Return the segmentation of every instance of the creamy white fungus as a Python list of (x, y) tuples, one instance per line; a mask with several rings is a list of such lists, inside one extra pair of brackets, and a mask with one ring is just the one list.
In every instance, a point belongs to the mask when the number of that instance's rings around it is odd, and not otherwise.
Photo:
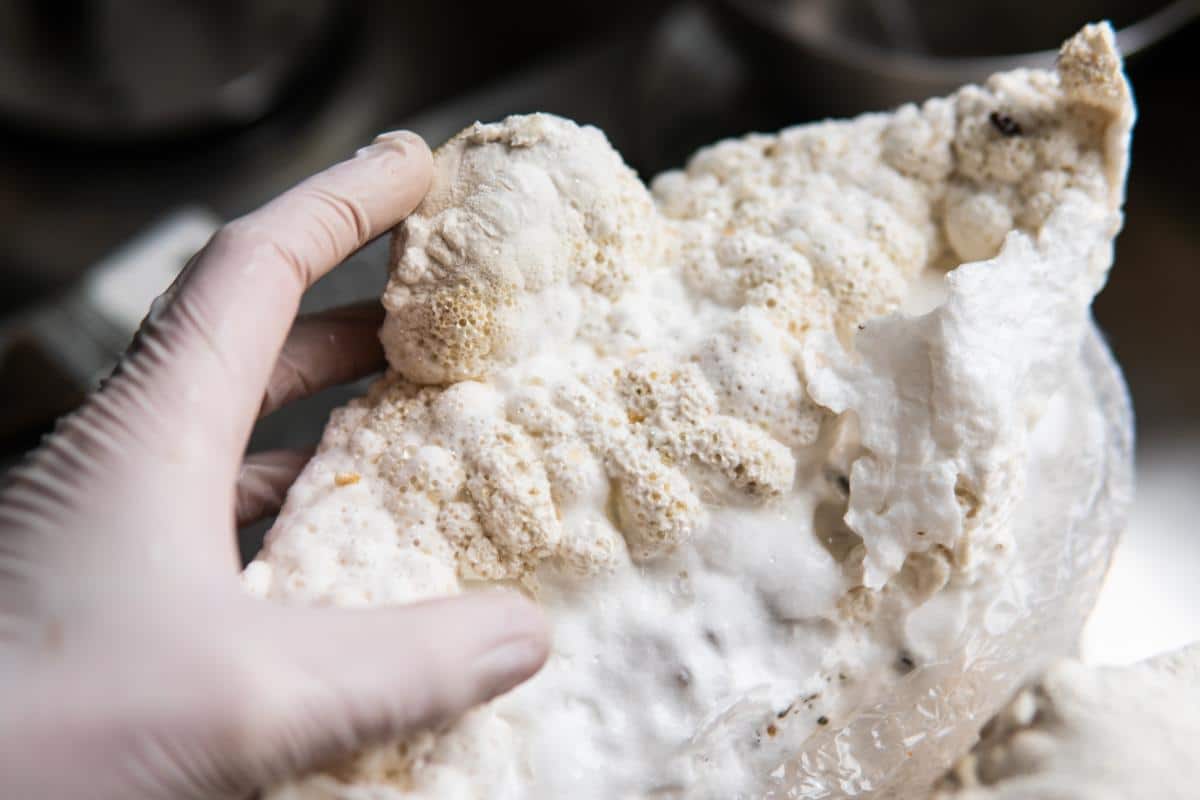
[(256, 594), (285, 603), (355, 606), (395, 604), (499, 583), (523, 589), (546, 608), (554, 628), (553, 654), (539, 676), (439, 733), (376, 749), (335, 770), (276, 788), (271, 798), (488, 798), (719, 798), (920, 795), (971, 742), (983, 720), (1034, 670), (1070, 647), (1109, 556), (1128, 458), (1126, 420), (1111, 366), (1089, 332), (1089, 304), (1104, 282), (1118, 228), (1133, 108), (1109, 28), (1092, 25), (1065, 44), (1056, 71), (1014, 71), (917, 106), (720, 142), (645, 187), (597, 130), (541, 113), (471, 126), (437, 150), (432, 192), (395, 234), (382, 338), (392, 369), (362, 398), (337, 411), (244, 582)]

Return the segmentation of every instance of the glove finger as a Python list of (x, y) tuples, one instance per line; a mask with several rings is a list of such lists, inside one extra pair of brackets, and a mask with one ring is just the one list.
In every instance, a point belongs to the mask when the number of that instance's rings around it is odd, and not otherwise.
[(236, 485), (236, 516), (238, 527), (248, 525), (278, 512), (283, 503), (288, 489), (310, 459), (313, 451), (283, 450), (272, 450), (249, 455), (243, 462)]
[(354, 251), (401, 220), (422, 199), (431, 179), (431, 154), (418, 136), (404, 132), (385, 135), (351, 159), (308, 179), (256, 211), (223, 226), (146, 317), (136, 350), (125, 360), (112, 382), (136, 386), (140, 405), (166, 412), (167, 424), (176, 434), (183, 425), (201, 432), (214, 451), (227, 453), (233, 469), (259, 410), (273, 368), (305, 289)]
[(384, 309), (375, 301), (322, 311), (298, 318), (284, 344), (268, 381), (259, 416), (264, 416), (293, 401), (313, 394), (328, 387), (359, 379), (382, 369), (387, 363), (377, 334), (384, 317)]
[(337, 764), (365, 747), (394, 740), (440, 726), (530, 677), (543, 664), (549, 648), (544, 617), (534, 604), (511, 592), (475, 592), (459, 597), (390, 609), (359, 611), (273, 607), (259, 618), (267, 627), (259, 641), (271, 643), (280, 662), (270, 672), (269, 695), (255, 700), (260, 713), (229, 756), (241, 762), (260, 787), (309, 770)]

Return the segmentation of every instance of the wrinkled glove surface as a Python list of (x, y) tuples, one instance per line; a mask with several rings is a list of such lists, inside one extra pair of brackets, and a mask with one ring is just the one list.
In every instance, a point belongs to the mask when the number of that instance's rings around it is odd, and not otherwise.
[(429, 149), (415, 135), (395, 132), (218, 232), (154, 306), (115, 374), (9, 476), (0, 499), (0, 796), (17, 798), (172, 798), (247, 797), (259, 787), (379, 741), (440, 724), (529, 676), (546, 656), (544, 624), (534, 607), (517, 597), (472, 595), (401, 608), (364, 611), (287, 608), (245, 596), (238, 581), (236, 526), (273, 512), (306, 455), (275, 451), (243, 457), (256, 418), (306, 394), (368, 374), (384, 365), (376, 334), (381, 309), (340, 309), (294, 320), (303, 291), (363, 244), (394, 225), (417, 205), (431, 181)]

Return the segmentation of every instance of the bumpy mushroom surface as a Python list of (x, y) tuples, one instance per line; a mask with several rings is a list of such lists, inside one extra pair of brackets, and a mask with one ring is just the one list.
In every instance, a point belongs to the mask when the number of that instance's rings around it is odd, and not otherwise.
[(466, 716), (452, 729), (364, 754), (348, 766), (277, 789), (273, 798), (693, 798), (861, 796), (926, 790), (1024, 677), (1070, 647), (1109, 557), (1128, 486), (1128, 412), (1115, 370), (1090, 332), (1089, 304), (1104, 282), (1118, 228), (1133, 106), (1109, 28), (1092, 25), (1065, 44), (1056, 71), (1014, 71), (918, 106), (722, 142), (697, 153), (684, 170), (659, 175), (648, 191), (598, 131), (541, 113), (468, 128), (438, 150), (432, 192), (396, 234), (382, 337), (392, 369), (364, 397), (337, 411), (245, 581), (251, 592), (287, 603), (391, 604), (498, 583), (520, 587), (546, 606), (556, 631), (549, 664), (531, 683)]

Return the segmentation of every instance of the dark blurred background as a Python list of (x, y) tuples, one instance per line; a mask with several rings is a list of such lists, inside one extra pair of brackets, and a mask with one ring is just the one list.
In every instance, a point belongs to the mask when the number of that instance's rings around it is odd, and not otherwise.
[[(1119, 30), (1139, 106), (1124, 232), (1111, 279), (1095, 313), (1125, 371), (1139, 418), (1139, 501), (1085, 649), (1097, 660), (1122, 661), (1200, 635), (1200, 365), (1200, 239), (1196, 132), (1200, 129), (1199, 0), (1064, 0), (1049, 2), (977, 0), (610, 0), (604, 3), (350, 0), (188, 1), (114, 0), (0, 1), (0, 469), (20, 456), (111, 367), (152, 299), (221, 222), (243, 213), (393, 127), (411, 127), (435, 145), (474, 120), (544, 109), (599, 125), (643, 177), (680, 164), (694, 148), (721, 137), (890, 106), (944, 92), (1005, 67), (1050, 63), (1053, 49), (1085, 21), (1109, 18)], [(362, 388), (348, 386), (278, 413), (262, 424), (252, 446), (304, 445), (316, 440), (329, 409)], [(378, 242), (316, 286), (304, 303), (310, 310), (377, 294), (384, 281), (383, 247)], [(261, 527), (243, 535), (247, 554), (256, 547)]]

